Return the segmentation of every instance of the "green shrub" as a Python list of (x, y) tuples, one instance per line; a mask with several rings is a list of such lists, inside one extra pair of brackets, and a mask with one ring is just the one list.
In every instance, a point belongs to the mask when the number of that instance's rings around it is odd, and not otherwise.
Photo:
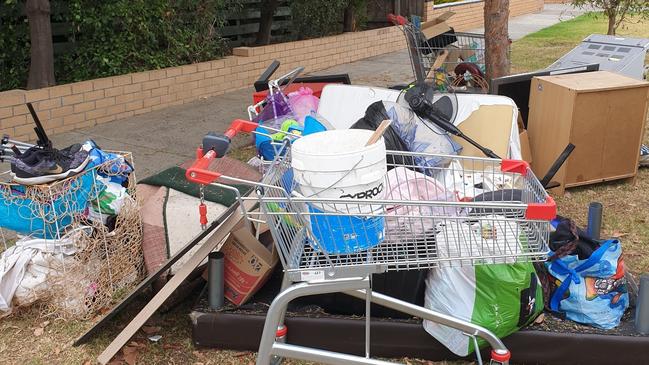
[[(239, 9), (242, 0), (51, 0), (53, 22), (69, 25), (69, 40), (72, 46), (70, 50), (55, 57), (55, 77), (58, 84), (204, 61), (220, 57), (226, 52), (226, 45), (219, 33), (228, 12)], [(29, 67), (29, 26), (24, 15), (24, 0), (0, 0), (0, 90), (23, 88), (26, 84)]]
[(30, 60), (29, 53), (29, 30), (26, 17), (21, 16), (23, 6), (16, 0), (0, 0), (0, 90), (6, 90), (24, 87), (26, 83), (29, 64)]
[(70, 0), (70, 15), (73, 31), (73, 51), (64, 57), (62, 77), (65, 81), (74, 81), (198, 62), (209, 60), (223, 55), (225, 43), (218, 34), (218, 28), (222, 26), (225, 18), (225, 7), (227, 0), (116, 0), (108, 1), (86, 0)]

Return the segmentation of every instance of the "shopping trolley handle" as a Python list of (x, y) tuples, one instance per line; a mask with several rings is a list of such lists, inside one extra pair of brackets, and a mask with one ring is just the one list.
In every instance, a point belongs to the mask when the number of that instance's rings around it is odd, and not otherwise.
[(387, 17), (388, 21), (389, 21), (395, 25), (400, 25), (402, 26), (408, 23), (408, 20), (404, 17), (400, 15), (390, 14), (389, 13)]
[(241, 119), (237, 119), (232, 122), (230, 126), (223, 134), (210, 132), (204, 136), (202, 146), (197, 149), (196, 156), (196, 160), (186, 172), (186, 180), (200, 184), (209, 184), (215, 182), (222, 175), (215, 171), (208, 170), (210, 163), (216, 158), (223, 157), (227, 152), (230, 146), (232, 140), (238, 133), (243, 132), (249, 133), (253, 131), (258, 127), (258, 123), (253, 122)]

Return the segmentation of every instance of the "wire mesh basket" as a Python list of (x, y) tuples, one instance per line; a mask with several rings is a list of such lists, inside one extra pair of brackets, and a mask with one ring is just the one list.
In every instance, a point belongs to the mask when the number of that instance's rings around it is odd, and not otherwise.
[(417, 25), (400, 16), (390, 16), (390, 20), (402, 30), (406, 38), (411, 63), (416, 80), (421, 81), (432, 78), (439, 82), (443, 79), (443, 83), (448, 84), (456, 88), (467, 86), (487, 92), (489, 87), (485, 79), (486, 69), (485, 46), (485, 38), (483, 34), (451, 31), (427, 38), (423, 30)]
[[(388, 168), (383, 197), (379, 199), (366, 200), (295, 197), (296, 184), (291, 179), (290, 150), (274, 162), (262, 182), (275, 188), (259, 189), (262, 212), (270, 226), (283, 264), (287, 272), (296, 272), (323, 269), (338, 271), (361, 266), (383, 265), (386, 270), (421, 269), (442, 266), (457, 266), (535, 261), (542, 261), (547, 258), (550, 227), (547, 209), (553, 210), (554, 204), (527, 165), (515, 161), (453, 156), (442, 156), (453, 160), (448, 167), (422, 167), (414, 161), (431, 155), (390, 151)], [(378, 230), (382, 236), (378, 244), (368, 249), (355, 252), (353, 242), (372, 240)], [(355, 238), (343, 240), (336, 232)]]
[[(45, 185), (20, 185), (12, 182), (8, 171), (1, 174), (0, 191), (0, 209), (5, 217), (1, 219), (0, 240), (0, 266), (6, 270), (17, 261), (23, 260), (24, 276), (16, 285), (10, 308), (0, 311), (0, 316), (10, 313), (12, 308), (38, 304), (45, 315), (67, 318), (90, 318), (111, 304), (141, 280), (144, 274), (144, 263), (141, 245), (142, 229), (136, 191), (136, 180), (134, 172), (118, 168), (124, 164), (133, 167), (132, 155), (128, 152), (112, 152), (115, 158), (101, 163), (74, 176)], [(122, 194), (119, 205), (107, 202)], [(118, 181), (113, 189), (106, 188), (111, 181)]]

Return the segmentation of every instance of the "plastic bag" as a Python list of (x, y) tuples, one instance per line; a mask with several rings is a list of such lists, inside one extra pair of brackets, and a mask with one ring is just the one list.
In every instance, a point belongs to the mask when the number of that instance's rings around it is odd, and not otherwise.
[[(394, 102), (383, 102), (393, 126), (395, 130), (405, 143), (409, 151), (416, 152), (424, 152), (428, 154), (435, 154), (456, 155), (460, 152), (462, 148), (457, 142), (453, 141), (447, 133), (432, 123), (423, 120), (416, 115), (411, 109)], [(433, 170), (429, 167), (437, 167), (447, 165), (450, 161), (447, 159), (437, 156), (420, 156), (415, 158), (415, 163), (419, 166), (424, 167), (424, 173), (431, 174)]]
[(547, 270), (555, 279), (558, 286), (551, 296), (550, 301), (550, 309), (561, 314), (565, 314), (567, 318), (576, 322), (606, 329), (610, 329), (617, 326), (629, 305), (629, 297), (626, 286), (625, 272), (621, 244), (618, 240), (607, 240), (585, 260), (580, 260), (577, 255), (569, 255), (546, 263)]
[[(430, 270), (426, 283), (425, 307), (482, 326), (491, 331), (500, 338), (507, 336), (534, 320), (543, 309), (541, 286), (532, 263), (517, 263), (515, 264), (481, 265), (470, 267), (444, 267)], [(425, 330), (458, 356), (466, 356), (475, 350), (474, 342), (461, 331), (433, 322), (425, 320), (423, 324)], [(487, 343), (479, 337), (478, 344), (482, 347)]]
[(289, 104), (293, 112), (294, 116), (297, 121), (303, 125), (306, 117), (312, 113), (317, 112), (319, 101), (317, 97), (313, 95), (313, 90), (307, 87), (301, 87), (296, 91), (288, 94), (288, 98)]
[(282, 123), (285, 119), (293, 117), (293, 112), (289, 104), (286, 96), (280, 92), (276, 92), (267, 96), (265, 105), (261, 111), (252, 121), (258, 123), (263, 123), (268, 126), (279, 129)]
[[(390, 119), (382, 101), (374, 102), (366, 109), (365, 116), (352, 125), (349, 129), (361, 129), (376, 130), (383, 120)], [(392, 126), (388, 127), (383, 136), (387, 151), (409, 151), (407, 145)], [(403, 156), (387, 155), (388, 170), (393, 169), (395, 164), (412, 166), (414, 162), (412, 158)]]

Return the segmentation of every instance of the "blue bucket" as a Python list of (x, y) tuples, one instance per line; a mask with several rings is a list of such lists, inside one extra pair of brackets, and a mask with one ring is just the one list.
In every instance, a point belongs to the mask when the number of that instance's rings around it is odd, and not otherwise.
[(383, 216), (374, 217), (335, 215), (321, 215), (322, 211), (309, 206), (310, 218), (311, 226), (315, 239), (318, 241), (320, 248), (314, 242), (308, 242), (315, 250), (323, 249), (329, 254), (348, 254), (363, 251), (379, 245), (384, 239), (384, 232), (385, 220)]

